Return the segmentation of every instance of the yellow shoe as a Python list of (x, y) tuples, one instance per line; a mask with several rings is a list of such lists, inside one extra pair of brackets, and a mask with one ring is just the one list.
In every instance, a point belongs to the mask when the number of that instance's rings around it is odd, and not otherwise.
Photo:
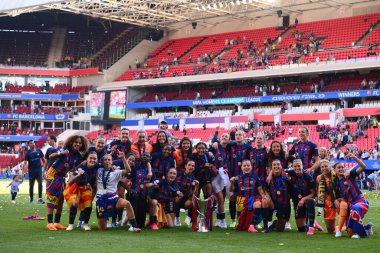
[(54, 223), (54, 227), (58, 230), (58, 229), (62, 229), (62, 230), (66, 229), (66, 227), (58, 223)]
[(53, 223), (48, 223), (46, 227), (48, 230), (52, 231), (56, 231), (57, 229)]

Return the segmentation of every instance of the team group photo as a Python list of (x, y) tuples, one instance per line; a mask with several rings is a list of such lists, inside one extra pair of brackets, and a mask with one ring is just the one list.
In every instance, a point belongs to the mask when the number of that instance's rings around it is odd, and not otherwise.
[(149, 1), (26, 0), (12, 2), (0, 0), (0, 239), (3, 252), (91, 252), (112, 251), (159, 252), (285, 252), (356, 251), (375, 252), (379, 249), (380, 179), (380, 64), (380, 1), (354, 0), (198, 0)]

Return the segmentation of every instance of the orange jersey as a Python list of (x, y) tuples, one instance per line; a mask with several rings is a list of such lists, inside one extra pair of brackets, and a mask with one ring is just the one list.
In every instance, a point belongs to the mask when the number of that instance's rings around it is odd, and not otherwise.
[(145, 152), (151, 153), (153, 152), (153, 148), (152, 145), (147, 142), (146, 141), (144, 145), (139, 147), (137, 143), (132, 144), (131, 149), (131, 150), (136, 156), (136, 158), (141, 159), (141, 154), (143, 154)]
[(179, 171), (183, 171), (185, 170), (184, 165), (185, 160), (187, 160), (188, 156), (187, 152), (182, 154), (183, 151), (180, 149), (179, 149), (174, 152), (173, 153), (173, 157), (176, 163), (176, 169)]

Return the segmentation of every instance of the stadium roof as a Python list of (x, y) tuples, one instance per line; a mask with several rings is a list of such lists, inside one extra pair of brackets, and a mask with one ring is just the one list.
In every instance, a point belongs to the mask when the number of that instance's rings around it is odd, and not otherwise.
[(28, 0), (18, 1), (0, 0), (0, 16), (16, 16), (25, 13), (54, 9), (100, 18), (143, 26), (169, 30), (178, 29), (192, 22), (200, 21), (213, 24), (224, 22), (233, 19), (238, 19), (245, 22), (253, 22), (261, 17), (270, 16), (277, 16), (281, 10), (282, 15), (296, 14), (300, 14), (306, 11), (334, 7), (332, 8), (342, 9), (352, 7), (354, 4), (380, 2), (379, 0), (267, 0), (68, 0), (64, 1), (54, 0)]

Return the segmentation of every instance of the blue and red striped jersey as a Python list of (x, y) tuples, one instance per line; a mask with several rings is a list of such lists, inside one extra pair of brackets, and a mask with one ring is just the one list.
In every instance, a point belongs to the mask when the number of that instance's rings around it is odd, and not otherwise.
[(164, 179), (167, 173), (170, 168), (175, 168), (175, 163), (173, 158), (171, 157), (170, 156), (165, 158), (163, 157), (161, 152), (157, 152), (152, 154), (152, 159), (151, 163), (152, 167), (152, 170), (155, 175), (155, 177), (158, 179)]
[(166, 179), (159, 181), (158, 188), (154, 189), (152, 194), (153, 198), (157, 200), (158, 202), (163, 203), (173, 202), (177, 196), (177, 191), (179, 190), (176, 184), (176, 181), (172, 182), (174, 183), (168, 183), (170, 182)]
[(304, 143), (300, 141), (297, 142), (297, 143), (293, 145), (293, 146), (289, 152), (290, 157), (291, 156), (295, 155), (296, 157), (294, 158), (299, 159), (301, 159), (303, 164), (303, 169), (305, 170), (311, 167), (312, 165), (312, 159), (313, 157), (318, 156), (318, 150), (317, 145), (312, 142), (308, 141)]
[(238, 196), (249, 198), (252, 197), (256, 197), (259, 193), (257, 189), (258, 187), (262, 186), (261, 180), (255, 175), (247, 174), (242, 174), (240, 175), (239, 175), (237, 180), (235, 180), (234, 185), (234, 193)]
[(260, 180), (265, 181), (267, 177), (267, 168), (268, 160), (269, 156), (265, 147), (258, 149), (253, 147), (249, 153), (249, 159), (251, 162), (253, 168), (252, 171)]

